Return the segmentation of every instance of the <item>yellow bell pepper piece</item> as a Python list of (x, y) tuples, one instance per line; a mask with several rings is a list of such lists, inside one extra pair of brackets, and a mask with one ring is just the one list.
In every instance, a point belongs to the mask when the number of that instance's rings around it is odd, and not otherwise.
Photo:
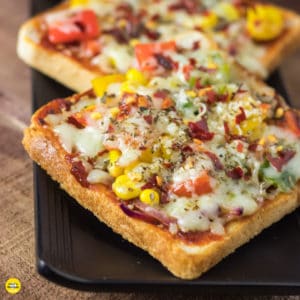
[(70, 6), (72, 7), (83, 6), (88, 4), (89, 0), (71, 0), (70, 2)]
[(112, 150), (110, 151), (108, 156), (109, 160), (108, 168), (107, 168), (110, 175), (114, 177), (117, 177), (123, 174), (124, 170), (122, 167), (118, 166), (117, 162), (121, 156), (121, 152), (117, 150)]
[(230, 22), (233, 22), (239, 19), (240, 18), (240, 14), (238, 10), (233, 4), (226, 2), (220, 2), (214, 9), (215, 13), (220, 17), (221, 17)]
[(118, 177), (117, 177), (115, 181), (112, 185), (112, 189), (113, 191), (117, 196), (118, 197), (123, 200), (129, 200), (135, 198), (139, 196), (141, 192), (141, 190), (137, 185), (136, 183), (131, 180), (130, 179), (127, 175), (122, 175)]
[(247, 14), (247, 22), (246, 26), (248, 31), (250, 35), (254, 40), (261, 41), (268, 41), (272, 40), (277, 37), (281, 34), (284, 28), (284, 18), (282, 12), (277, 8), (273, 6), (268, 5), (264, 5), (260, 4), (262, 5), (257, 5), (253, 8), (248, 9)]
[(199, 20), (198, 24), (197, 25), (201, 27), (204, 30), (211, 30), (217, 25), (218, 21), (218, 17), (214, 12), (210, 12), (206, 15), (202, 16)]
[(145, 85), (147, 82), (147, 80), (143, 73), (136, 69), (132, 69), (134, 68), (130, 69), (129, 69), (126, 74), (126, 79), (131, 82), (134, 83)]
[(240, 128), (241, 128), (243, 133), (242, 134), (248, 137), (252, 140), (255, 140), (261, 137), (263, 132), (264, 132), (264, 127), (265, 125), (263, 121), (262, 117), (258, 116), (256, 117), (252, 117), (244, 121), (240, 124)]
[(159, 194), (153, 189), (146, 189), (141, 192), (140, 197), (141, 202), (145, 203), (146, 204), (151, 205), (151, 206), (159, 204), (160, 198)]
[(110, 84), (124, 81), (125, 80), (125, 76), (121, 74), (114, 74), (112, 75), (108, 75), (100, 77), (98, 77), (92, 80), (92, 84), (94, 91), (95, 92), (97, 96), (102, 97)]

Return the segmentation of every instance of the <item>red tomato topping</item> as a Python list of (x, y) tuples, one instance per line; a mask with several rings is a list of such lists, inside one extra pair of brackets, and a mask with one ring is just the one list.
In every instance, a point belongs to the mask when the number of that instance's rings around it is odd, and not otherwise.
[(299, 118), (295, 112), (291, 110), (289, 110), (285, 112), (284, 117), (288, 128), (298, 137), (300, 137), (300, 125)]
[(182, 183), (174, 185), (171, 188), (172, 192), (178, 196), (183, 197), (190, 197), (194, 194), (201, 195), (206, 194), (212, 192), (212, 188), (210, 182), (210, 178), (206, 172), (204, 172), (198, 177), (192, 180), (188, 180)]
[(295, 156), (296, 152), (292, 150), (285, 149), (285, 150), (278, 152), (278, 156), (277, 157), (273, 157), (272, 155), (268, 153), (266, 156), (267, 160), (280, 172), (282, 171), (282, 167), (286, 164)]
[(241, 153), (242, 151), (243, 153), (243, 148), (244, 148), (242, 143), (240, 142), (238, 142), (237, 149), (237, 151)]
[(242, 122), (246, 120), (246, 115), (244, 109), (241, 107), (239, 107), (240, 111), (240, 114), (237, 115), (235, 119), (236, 124), (240, 124)]
[(156, 61), (154, 57), (155, 54), (160, 54), (166, 51), (171, 51), (176, 49), (176, 45), (175, 41), (167, 41), (169, 42), (153, 43), (149, 43), (139, 44), (135, 46), (135, 55), (138, 61), (140, 68), (145, 71), (149, 71), (153, 70), (156, 66)]
[(213, 139), (215, 133), (209, 132), (209, 130), (206, 119), (203, 119), (195, 123), (194, 122), (190, 122), (188, 123), (189, 131), (191, 137), (199, 139), (202, 141), (208, 141)]
[(48, 37), (51, 43), (56, 44), (63, 43), (67, 43), (86, 40), (87, 39), (92, 39), (97, 37), (100, 33), (100, 29), (97, 17), (95, 13), (91, 10), (84, 10), (77, 13), (73, 16), (68, 19), (60, 21), (54, 23), (49, 25), (48, 32)]

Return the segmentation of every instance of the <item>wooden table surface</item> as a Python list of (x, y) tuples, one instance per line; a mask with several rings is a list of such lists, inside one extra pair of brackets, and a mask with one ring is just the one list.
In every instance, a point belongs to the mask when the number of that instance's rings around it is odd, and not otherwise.
[[(15, 48), (17, 31), (20, 24), (25, 21), (28, 15), (29, 0), (10, 1), (0, 0), (0, 60), (1, 64), (0, 71), (0, 97), (1, 101), (0, 118), (0, 196), (0, 226), (1, 230), (0, 245), (0, 299), (142, 299), (163, 299), (167, 298), (178, 299), (187, 299), (185, 295), (160, 295), (156, 292), (149, 294), (135, 293), (131, 294), (109, 293), (94, 293), (77, 291), (62, 287), (49, 282), (37, 274), (35, 266), (34, 233), (32, 163), (21, 146), (22, 131), (29, 122), (31, 111), (31, 89), (30, 70), (16, 57)], [(300, 107), (300, 50), (285, 61), (282, 71), (287, 88), (295, 106)], [(23, 285), (20, 293), (14, 296), (7, 294), (4, 288), (4, 283), (10, 277), (18, 277)], [(300, 0), (290, 0), (288, 1), (273, 1), (295, 9), (300, 13)], [(259, 299), (300, 299), (297, 295), (290, 297), (263, 297)], [(193, 299), (213, 299), (208, 296), (203, 298), (194, 296)], [(245, 295), (234, 299), (251, 299)], [(218, 299), (233, 299), (233, 297), (218, 297)]]

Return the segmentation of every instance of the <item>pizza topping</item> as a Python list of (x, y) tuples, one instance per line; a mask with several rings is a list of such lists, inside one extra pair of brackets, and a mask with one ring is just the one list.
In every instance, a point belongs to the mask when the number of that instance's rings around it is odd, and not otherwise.
[(277, 8), (273, 6), (268, 5), (256, 4), (253, 8), (249, 8), (247, 12), (247, 29), (249, 33), (254, 40), (261, 41), (268, 41), (272, 40), (277, 37), (282, 33), (284, 26), (284, 20), (281, 11)]
[(190, 135), (194, 138), (200, 139), (200, 140), (204, 141), (208, 141), (213, 139), (214, 135), (214, 133), (210, 132), (209, 131), (208, 127), (207, 122), (205, 119), (201, 119), (201, 120), (195, 123), (191, 122), (190, 121), (188, 125), (190, 130)]
[[(300, 161), (300, 146), (297, 136), (298, 120), (294, 113), (281, 112), (281, 119), (274, 118), (278, 105), (269, 105), (276, 94), (271, 90), (254, 93), (250, 87), (236, 80), (227, 60), (219, 51), (206, 48), (200, 39), (199, 48), (195, 51), (192, 43), (183, 48), (177, 40), (185, 40), (182, 36), (171, 41), (138, 44), (134, 47), (139, 69), (128, 67), (124, 75), (118, 73), (97, 78), (93, 82), (95, 96), (91, 93), (71, 103), (68, 109), (56, 109), (57, 102), (53, 103), (52, 114), (48, 106), (44, 126), (49, 126), (59, 138), (62, 147), (82, 164), (75, 165), (73, 172), (76, 179), (85, 186), (102, 183), (111, 188), (124, 213), (148, 222), (159, 224), (174, 234), (201, 232), (224, 234), (224, 225), (231, 220), (253, 214), (263, 203), (265, 199), (271, 199), (281, 192), (291, 190), (300, 176), (295, 164)], [(190, 34), (198, 41), (199, 35)], [(101, 51), (109, 51), (104, 47)]]
[(284, 151), (278, 151), (277, 153), (277, 157), (273, 157), (272, 155), (268, 153), (266, 156), (267, 159), (279, 172), (282, 171), (282, 167), (294, 157), (296, 153), (295, 152), (295, 151), (290, 150), (286, 150)]
[[(284, 113), (285, 123), (292, 132), (298, 137), (300, 137), (300, 123), (299, 116), (292, 110), (288, 110)], [(281, 113), (277, 110), (276, 114), (279, 116), (283, 115), (282, 114), (282, 111)]]
[(78, 181), (83, 187), (89, 187), (90, 185), (90, 184), (87, 179), (88, 175), (88, 174), (82, 162), (73, 160), (72, 162), (72, 166), (70, 171), (71, 173)]
[(174, 50), (176, 49), (176, 45), (174, 41), (167, 41), (169, 42), (155, 43), (139, 44), (135, 46), (135, 54), (139, 64), (140, 69), (144, 71), (150, 71), (156, 68), (157, 63), (162, 65), (167, 69), (172, 69), (172, 63), (171, 63), (169, 58), (165, 58), (163, 55), (165, 52)]
[(71, 17), (67, 19), (55, 22), (49, 25), (48, 32), (48, 37), (50, 42), (54, 44), (75, 42), (95, 38), (100, 34), (100, 29), (96, 14), (91, 10), (84, 10), (76, 13)]

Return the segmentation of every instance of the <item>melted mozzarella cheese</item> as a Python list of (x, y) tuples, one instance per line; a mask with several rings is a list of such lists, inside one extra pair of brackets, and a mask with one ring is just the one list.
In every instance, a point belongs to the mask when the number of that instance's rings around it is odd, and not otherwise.
[(63, 123), (54, 127), (54, 132), (59, 135), (61, 143), (64, 148), (68, 153), (72, 153), (74, 150), (80, 152), (84, 156), (90, 157), (94, 157), (100, 152), (104, 150), (103, 143), (103, 134), (99, 130), (95, 128), (89, 127), (82, 129), (78, 129), (72, 125), (67, 123)]

